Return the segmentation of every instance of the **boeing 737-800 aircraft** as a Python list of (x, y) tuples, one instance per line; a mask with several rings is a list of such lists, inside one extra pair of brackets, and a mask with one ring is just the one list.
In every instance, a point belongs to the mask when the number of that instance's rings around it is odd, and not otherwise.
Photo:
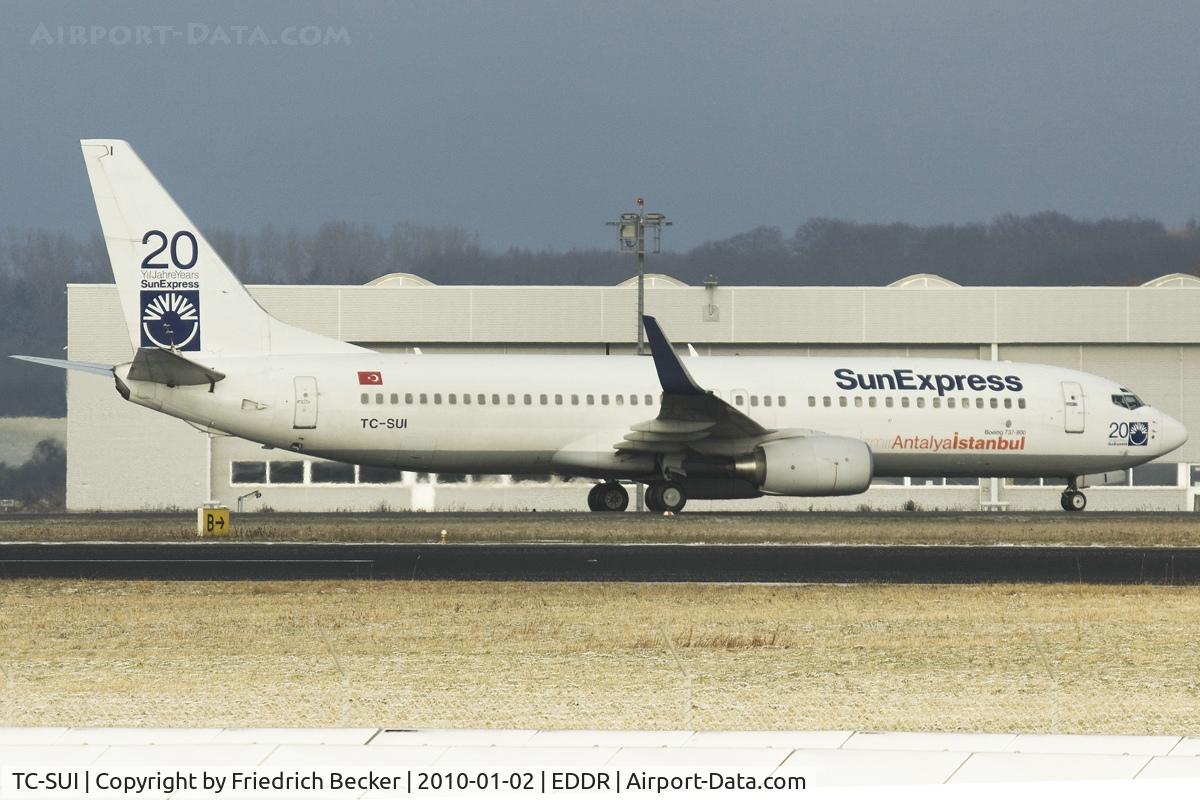
[(592, 511), (624, 511), (629, 497), (621, 481), (647, 483), (646, 504), (655, 511), (680, 511), (688, 499), (848, 495), (864, 492), (874, 476), (1055, 477), (1064, 480), (1063, 509), (1082, 510), (1087, 501), (1077, 487), (1078, 476), (1139, 466), (1180, 446), (1188, 437), (1182, 425), (1117, 382), (1081, 372), (1036, 364), (924, 358), (709, 357), (681, 360), (653, 317), (644, 317), (652, 357), (383, 354), (281, 323), (256, 303), (124, 140), (84, 140), (82, 149), (133, 349), (130, 362), (110, 365), (32, 358), (26, 360), (107, 375), (124, 399), (210, 429), (270, 446), (342, 462), (428, 472), (509, 473), (547, 472), (598, 479), (587, 499)]

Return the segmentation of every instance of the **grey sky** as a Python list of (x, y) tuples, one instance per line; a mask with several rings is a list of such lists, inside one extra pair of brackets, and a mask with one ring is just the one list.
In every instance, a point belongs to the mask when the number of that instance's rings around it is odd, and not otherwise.
[[(98, 229), (76, 140), (93, 136), (126, 137), (198, 224), (253, 229), (264, 223), (305, 226), (336, 219), (387, 226), (397, 221), (459, 225), (479, 233), (485, 246), (588, 247), (612, 244), (602, 221), (629, 207), (637, 194), (676, 220), (667, 243), (679, 249), (769, 223), (789, 231), (807, 217), (830, 216), (866, 221), (959, 222), (1052, 209), (1083, 217), (1143, 215), (1177, 226), (1200, 210), (1200, 3), (954, 1), (912, 3), (313, 3), (267, 2), (218, 4), (6, 2), (0, 15), (0, 138), (7, 156), (0, 180), (0, 227), (36, 226), (84, 234)], [(58, 45), (34, 40), (40, 24), (56, 38), (58, 26), (173, 26), (166, 43)], [(212, 44), (212, 29), (257, 25), (272, 39), (291, 26), (345, 29), (351, 42), (311, 46)], [(209, 27), (206, 43), (188, 44), (189, 22)]]

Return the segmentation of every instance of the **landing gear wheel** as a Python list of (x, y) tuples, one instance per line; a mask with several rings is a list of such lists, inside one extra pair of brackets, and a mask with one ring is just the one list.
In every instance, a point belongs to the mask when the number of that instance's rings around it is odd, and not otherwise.
[(603, 510), (599, 496), (602, 488), (605, 484), (595, 484), (589, 491), (587, 498), (587, 504), (590, 511), (594, 512), (598, 512)]
[(1062, 494), (1061, 503), (1063, 510), (1073, 512), (1083, 511), (1086, 507), (1087, 503), (1086, 497), (1081, 491), (1069, 489)]
[(605, 512), (624, 512), (628, 507), (629, 499), (628, 492), (620, 483), (610, 482), (596, 486), (597, 510)]
[(661, 494), (661, 484), (657, 483), (648, 484), (644, 493), (644, 501), (646, 509), (652, 512), (661, 513), (667, 509), (662, 505)]
[(668, 481), (655, 485), (655, 494), (662, 511), (666, 512), (677, 513), (683, 510), (687, 500), (686, 492), (678, 482)]

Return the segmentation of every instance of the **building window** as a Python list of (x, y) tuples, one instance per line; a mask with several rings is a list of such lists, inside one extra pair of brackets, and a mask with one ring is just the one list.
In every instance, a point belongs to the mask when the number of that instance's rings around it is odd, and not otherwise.
[(315, 461), (311, 463), (311, 482), (315, 484), (323, 483), (330, 484), (349, 484), (355, 482), (355, 469), (353, 465), (338, 462)]
[(403, 475), (402, 470), (390, 468), (363, 466), (360, 466), (358, 480), (359, 484), (393, 484), (401, 482)]
[(269, 462), (268, 482), (272, 484), (302, 484), (304, 480), (304, 461), (273, 461)]
[(1178, 468), (1176, 463), (1152, 463), (1132, 468), (1132, 486), (1150, 486), (1173, 487), (1178, 485)]
[(232, 461), (231, 466), (231, 484), (263, 484), (267, 482), (267, 463), (262, 461)]
[(369, 404), (369, 394), (364, 392), (361, 396), (361, 404)]

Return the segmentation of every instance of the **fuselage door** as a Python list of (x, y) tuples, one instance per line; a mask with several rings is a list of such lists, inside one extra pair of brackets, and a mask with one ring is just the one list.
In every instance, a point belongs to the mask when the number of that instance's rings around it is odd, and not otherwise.
[(1084, 395), (1080, 383), (1065, 381), (1061, 383), (1063, 395), (1065, 432), (1070, 433), (1084, 433), (1085, 418)]
[(295, 396), (294, 429), (313, 429), (317, 426), (318, 404), (317, 382), (315, 377), (301, 376), (294, 379)]

